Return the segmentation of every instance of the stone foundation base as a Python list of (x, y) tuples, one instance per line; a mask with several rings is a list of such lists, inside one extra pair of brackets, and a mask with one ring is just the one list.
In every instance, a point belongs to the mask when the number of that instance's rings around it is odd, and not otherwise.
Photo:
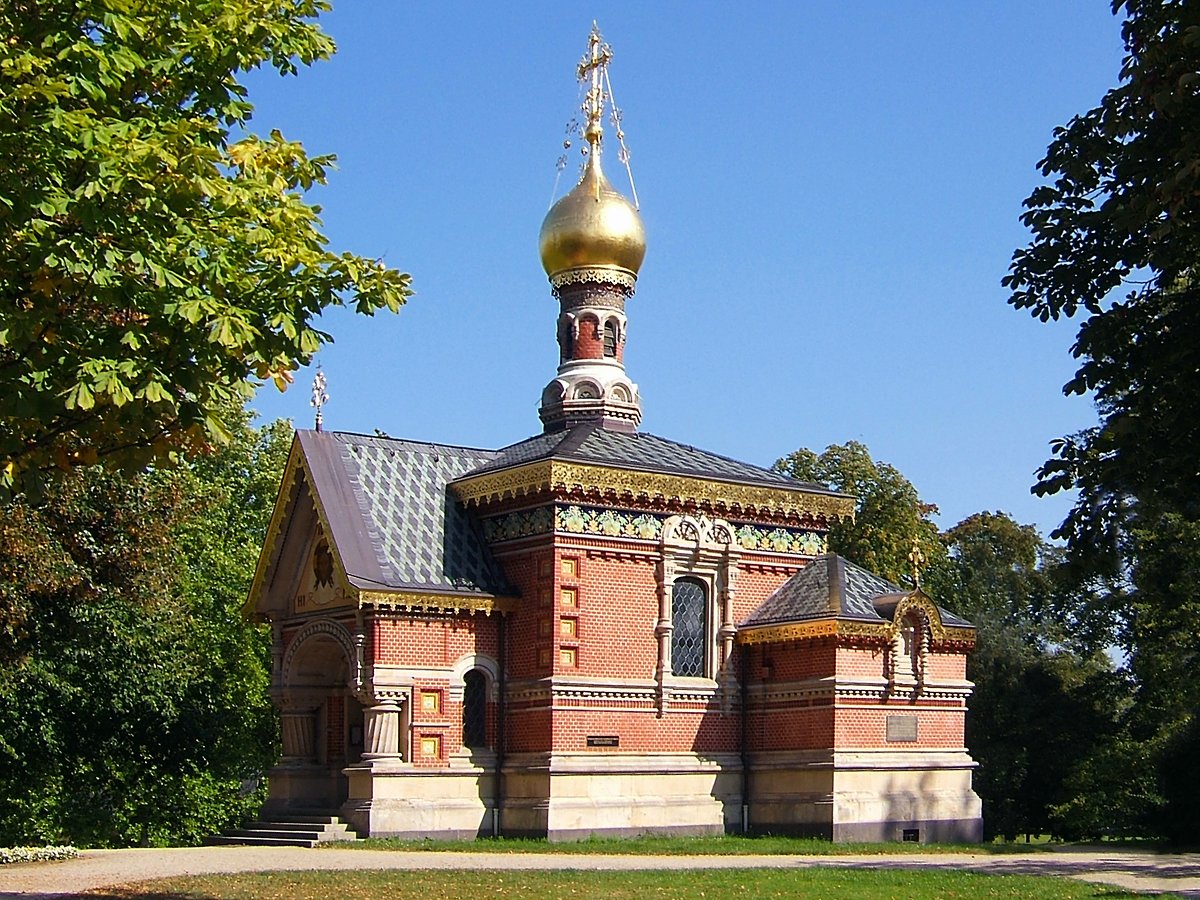
[(501, 823), (503, 834), (544, 837), (553, 841), (580, 840), (595, 836), (627, 837), (648, 834), (722, 834), (740, 821), (740, 766), (736, 756), (702, 757), (692, 754), (532, 754), (509, 757), (505, 766), (505, 795)]
[(762, 833), (784, 833), (820, 836), (836, 841), (915, 841), (976, 842), (982, 839), (982, 803), (971, 787), (972, 771), (976, 764), (965, 751), (870, 751), (757, 754), (751, 758), (749, 801), (751, 831)]
[(376, 759), (351, 766), (344, 770), (349, 780), (349, 799), (341, 806), (340, 815), (361, 834), (376, 837), (471, 839), (494, 834), (495, 772), (484, 767), (466, 764), (445, 769), (419, 768), (399, 760)]
[[(741, 759), (735, 755), (578, 753), (574, 754), (515, 754), (504, 759), (503, 778), (497, 781), (494, 758), (457, 759), (447, 768), (418, 768), (397, 758), (367, 760), (342, 770), (348, 782), (348, 796), (339, 813), (362, 835), (416, 838), (467, 839), (496, 834), (545, 838), (552, 841), (581, 840), (592, 836), (685, 835), (735, 833), (743, 830)], [(749, 832), (820, 836), (836, 841), (916, 841), (977, 842), (982, 838), (981, 802), (970, 786), (974, 763), (965, 751), (869, 750), (846, 752), (796, 752), (753, 755), (749, 761), (747, 818)], [(279, 767), (271, 772), (270, 811), (338, 805), (329, 799), (336, 783), (329, 770)]]
[(340, 771), (320, 764), (285, 764), (272, 768), (268, 773), (268, 798), (262, 809), (262, 815), (284, 815), (297, 811), (336, 808), (343, 794), (345, 783), (344, 777)]

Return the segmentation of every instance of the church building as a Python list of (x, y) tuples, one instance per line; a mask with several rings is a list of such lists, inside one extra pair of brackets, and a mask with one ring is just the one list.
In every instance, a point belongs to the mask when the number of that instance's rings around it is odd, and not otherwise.
[(982, 816), (963, 735), (967, 700), (966, 659), (975, 631), (919, 590), (899, 587), (826, 550), (830, 524), (854, 514), (854, 498), (639, 430), (642, 403), (622, 361), (636, 320), (626, 316), (646, 247), (642, 218), (601, 171), (609, 50), (594, 30), (578, 73), (588, 89), (584, 105), (587, 160), (580, 182), (550, 209), (540, 231), (540, 253), (558, 309), (558, 370), (540, 395), (541, 432), (510, 447), (488, 450), (321, 430), (297, 432), (248, 603), (273, 633), (272, 697), (282, 719), (282, 758), (271, 771), (267, 815), (317, 809), (336, 812), (362, 835), (448, 838), (498, 834), (566, 840), (604, 834), (766, 832), (817, 835), (837, 840), (979, 840)]

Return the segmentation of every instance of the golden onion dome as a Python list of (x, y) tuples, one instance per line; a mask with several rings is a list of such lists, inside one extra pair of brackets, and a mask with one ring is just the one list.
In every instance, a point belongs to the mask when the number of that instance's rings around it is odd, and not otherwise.
[(549, 277), (577, 267), (621, 268), (636, 275), (643, 261), (646, 245), (644, 225), (638, 212), (628, 200), (614, 189), (601, 170), (598, 143), (594, 143), (581, 181), (551, 208), (544, 220), (539, 234), (539, 247), (542, 264)]

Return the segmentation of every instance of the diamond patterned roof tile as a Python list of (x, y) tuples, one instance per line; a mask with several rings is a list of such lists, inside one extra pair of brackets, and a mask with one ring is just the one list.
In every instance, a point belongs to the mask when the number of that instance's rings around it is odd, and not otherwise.
[(452, 499), (447, 484), (496, 456), (492, 451), (346, 433), (302, 431), (298, 433), (349, 577), (356, 586), (369, 590), (408, 590), (495, 595), (514, 595), (482, 538), (475, 518)]
[(604, 428), (596, 423), (584, 423), (565, 431), (538, 435), (507, 447), (469, 473), (473, 475), (521, 465), (541, 459), (558, 459), (638, 470), (703, 478), (747, 484), (753, 484), (834, 495), (839, 493), (824, 486), (801, 482), (777, 472), (644, 432), (622, 432)]

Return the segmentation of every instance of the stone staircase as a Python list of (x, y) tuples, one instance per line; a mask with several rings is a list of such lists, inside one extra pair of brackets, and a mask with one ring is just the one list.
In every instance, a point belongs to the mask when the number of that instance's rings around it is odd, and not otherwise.
[(205, 845), (240, 845), (313, 847), (320, 843), (358, 840), (358, 835), (335, 815), (324, 812), (313, 812), (274, 817), (268, 821), (257, 821), (249, 823), (242, 828), (227, 831), (219, 835), (213, 835), (205, 839)]

